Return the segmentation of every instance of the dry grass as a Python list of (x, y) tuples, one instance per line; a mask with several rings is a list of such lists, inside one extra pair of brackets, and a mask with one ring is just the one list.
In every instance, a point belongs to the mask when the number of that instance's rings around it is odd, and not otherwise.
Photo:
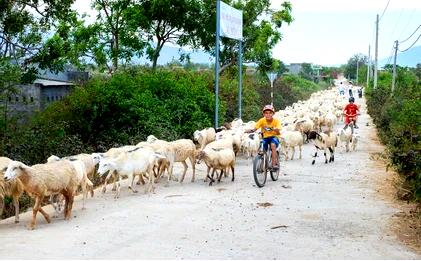
[[(403, 185), (403, 178), (391, 168), (388, 165), (386, 154), (384, 151), (378, 151), (378, 148), (373, 148), (374, 152), (370, 154), (371, 163), (368, 167), (371, 171), (370, 175), (367, 176), (376, 184), (377, 196), (392, 205), (400, 211), (393, 215), (390, 221), (390, 228), (399, 240), (419, 254), (421, 254), (421, 204), (410, 203), (404, 200), (407, 193)], [(374, 147), (382, 146), (377, 137), (369, 137), (375, 142)]]

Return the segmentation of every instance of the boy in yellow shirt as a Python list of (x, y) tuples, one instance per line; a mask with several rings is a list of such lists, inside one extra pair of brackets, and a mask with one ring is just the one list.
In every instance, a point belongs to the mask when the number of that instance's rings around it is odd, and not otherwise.
[(263, 136), (264, 149), (267, 150), (270, 143), (272, 153), (272, 158), (273, 168), (275, 169), (279, 168), (278, 159), (276, 149), (279, 145), (279, 139), (281, 127), (281, 122), (277, 119), (273, 118), (275, 111), (274, 107), (271, 105), (265, 105), (262, 111), (264, 116), (256, 122), (254, 129), (244, 131), (247, 133), (253, 132), (260, 128), (262, 132)]

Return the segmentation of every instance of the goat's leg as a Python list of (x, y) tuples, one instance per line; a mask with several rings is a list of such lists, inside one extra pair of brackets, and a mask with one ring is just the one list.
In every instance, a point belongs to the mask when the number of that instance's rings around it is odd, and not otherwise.
[(38, 195), (35, 199), (35, 203), (33, 209), (33, 213), (31, 222), (28, 225), (28, 229), (32, 230), (35, 229), (36, 221), (36, 216), (41, 204), (41, 200), (39, 196)]
[(102, 189), (102, 193), (105, 193), (106, 191), (106, 189), (107, 183), (112, 176), (114, 174), (111, 172), (109, 172), (106, 177), (104, 181), (103, 187)]
[(223, 173), (225, 177), (226, 176), (227, 170), (226, 169), (222, 169), (220, 175), (218, 177), (218, 184), (220, 182), (223, 175)]
[(327, 150), (325, 147), (324, 152), (325, 160), (325, 164), (329, 163), (328, 162), (327, 155)]
[(291, 146), (292, 150), (292, 153), (291, 160), (293, 160), (295, 155), (295, 146)]
[(299, 153), (299, 159), (302, 159), (302, 145), (300, 145), (299, 147), (299, 151), (300, 155)]
[(189, 157), (192, 168), (193, 173), (192, 176), (191, 182), (194, 182), (195, 180), (195, 164), (196, 160), (194, 156), (193, 157)]
[[(13, 203), (15, 210), (15, 223), (19, 223), (19, 197), (17, 195), (13, 195), (12, 200), (13, 198)], [(2, 207), (0, 206), (1, 207), (0, 214), (0, 218), (1, 216)]]
[[(143, 178), (143, 174), (140, 174), (138, 180), (136, 184), (138, 185), (143, 184), (141, 185), (145, 185), (145, 182)], [(159, 179), (160, 176), (159, 171), (159, 167), (157, 172), (158, 172), (157, 174)]]
[(152, 170), (150, 170), (146, 172), (149, 173), (148, 183), (148, 187), (147, 185), (145, 189), (145, 194), (152, 192), (154, 192), (155, 175), (154, 177), (153, 172), (151, 176), (151, 174)]
[(231, 165), (232, 179), (232, 183), (234, 180), (234, 164), (232, 165)]
[(41, 204), (43, 197), (40, 197), (40, 199), (39, 212), (41, 212), (41, 213), (44, 217), (46, 219), (47, 223), (51, 223), (51, 220), (49, 216), (42, 208)]
[(312, 165), (316, 164), (315, 163), (315, 159), (317, 156), (317, 149), (313, 157)]
[(4, 203), (4, 197), (0, 195), (0, 219), (3, 213), (4, 207), (5, 204)]
[(183, 164), (184, 170), (183, 168), (183, 173), (181, 177), (180, 182), (181, 183), (184, 181), (185, 175), (187, 171), (188, 167), (187, 163), (184, 161), (180, 162)]
[(330, 155), (329, 163), (330, 162), (334, 162), (334, 148), (329, 147)]
[(135, 189), (133, 189), (133, 187), (135, 175), (132, 174), (128, 177), (129, 183), (130, 181), (128, 189), (132, 191), (133, 193), (137, 193), (139, 192)]
[(113, 186), (112, 191), (116, 191), (117, 189), (116, 178), (117, 172), (115, 171), (114, 170), (112, 174), (113, 178)]
[(170, 161), (170, 163), (168, 169), (168, 183), (172, 178), (174, 181), (178, 181), (178, 180), (173, 174), (173, 170), (174, 162)]
[(66, 198), (67, 208), (68, 209), (67, 214), (67, 220), (70, 220), (71, 218), (71, 216), (72, 208), (74, 200), (74, 193), (73, 191), (69, 191), (68, 193), (68, 197)]
[(62, 196), (63, 195), (65, 199), (63, 200), (65, 200), (64, 211), (64, 218), (66, 221), (68, 214), (68, 209), (69, 211), (68, 206), (69, 200), (68, 198), (69, 196), (67, 191), (63, 191), (65, 192), (62, 192)]
[(83, 197), (82, 204), (82, 210), (83, 210), (87, 209), (85, 208), (85, 204), (87, 196), (87, 185), (83, 180), (81, 185)]
[(118, 175), (118, 179), (116, 183), (116, 194), (114, 198), (119, 198), (120, 194), (120, 183), (121, 179), (122, 179), (120, 175)]
[(209, 176), (209, 173), (207, 176), (210, 180), (209, 186), (211, 186), (213, 182), (215, 182), (215, 180), (213, 178), (214, 174), (216, 170), (215, 167), (212, 172), (212, 176)]

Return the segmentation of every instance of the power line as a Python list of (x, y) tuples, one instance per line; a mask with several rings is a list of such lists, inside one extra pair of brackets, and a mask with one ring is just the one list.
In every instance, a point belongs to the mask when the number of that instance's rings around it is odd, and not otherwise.
[(379, 22), (381, 20), (386, 10), (387, 9), (390, 2), (390, 0), (388, 0), (387, 4), (380, 18), (379, 17)]
[(390, 54), (388, 58), (388, 60), (386, 64), (390, 64), (390, 63), (392, 59), (395, 47), (395, 45), (393, 44)]
[(421, 26), (421, 23), (414, 32), (406, 39), (402, 41), (399, 41), (399, 43), (402, 43), (410, 39), (418, 30)]
[(400, 52), (404, 52), (408, 50), (414, 46), (416, 42), (420, 39), (421, 35), (421, 34), (420, 34), (413, 44), (411, 46), (404, 50), (399, 50)]
[(415, 13), (416, 9), (414, 8), (411, 13), (412, 14), (408, 17), (408, 21), (406, 25), (401, 32), (398, 38), (398, 39), (402, 37), (402, 35), (408, 27), (410, 23), (412, 20), (413, 14)]

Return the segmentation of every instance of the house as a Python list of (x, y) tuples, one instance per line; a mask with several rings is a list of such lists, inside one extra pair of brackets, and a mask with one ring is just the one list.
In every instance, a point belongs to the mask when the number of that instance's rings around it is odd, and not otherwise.
[(71, 89), (74, 84), (69, 82), (63, 82), (51, 80), (37, 79), (32, 84), (22, 85), (17, 85), (18, 92), (17, 94), (9, 95), (6, 99), (7, 111), (12, 114), (31, 114), (35, 112), (44, 110), (50, 103), (63, 99), (63, 97), (70, 93)]
[(289, 73), (294, 75), (298, 75), (302, 70), (302, 63), (291, 63), (289, 66)]
[(74, 85), (74, 82), (82, 82), (88, 80), (89, 76), (88, 72), (69, 71), (57, 73), (52, 73), (48, 71), (45, 71), (40, 73), (40, 78), (36, 79), (32, 84), (20, 85), (16, 86), (18, 93), (7, 96), (5, 102), (2, 104), (9, 114), (23, 116), (32, 114), (36, 112), (44, 110), (47, 106), (53, 102), (58, 101), (70, 93)]

